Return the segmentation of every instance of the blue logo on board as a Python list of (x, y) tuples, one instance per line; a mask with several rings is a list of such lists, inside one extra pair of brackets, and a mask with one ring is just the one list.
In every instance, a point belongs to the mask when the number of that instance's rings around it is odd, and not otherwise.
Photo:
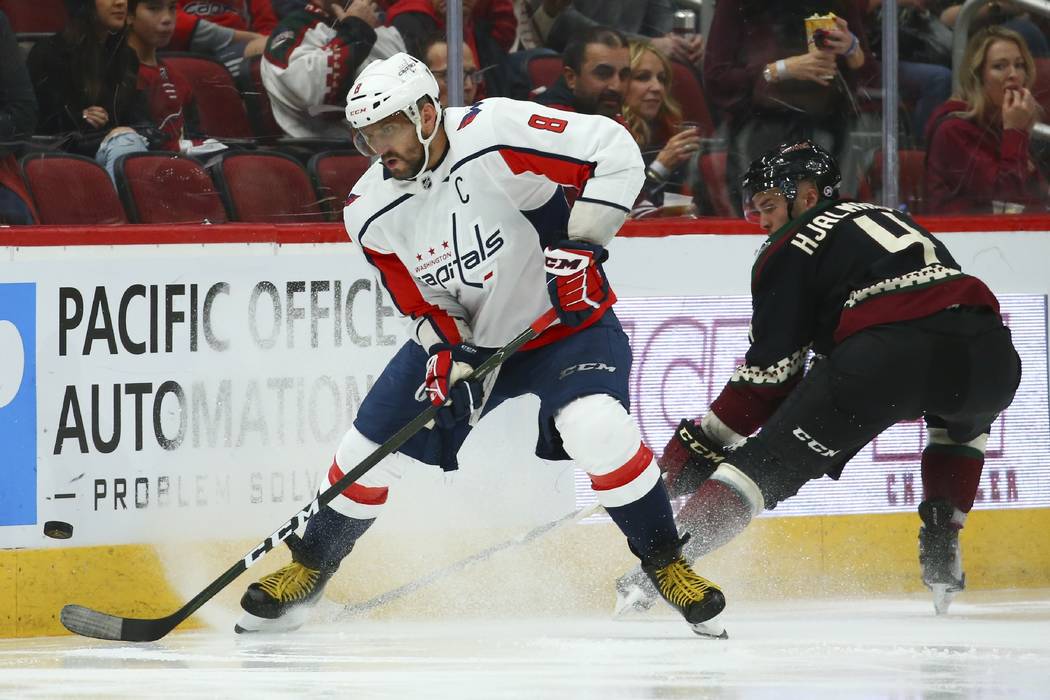
[(37, 516), (37, 479), (36, 470), (37, 448), (36, 393), (36, 285), (32, 283), (0, 283), (0, 384), (0, 443), (3, 453), (2, 486), (0, 490), (0, 526), (36, 524)]

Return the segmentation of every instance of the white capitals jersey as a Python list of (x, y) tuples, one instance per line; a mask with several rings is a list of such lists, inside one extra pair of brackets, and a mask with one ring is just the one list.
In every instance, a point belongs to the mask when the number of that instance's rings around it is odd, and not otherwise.
[[(447, 109), (443, 118), (450, 149), (437, 166), (414, 181), (395, 180), (378, 161), (360, 179), (348, 197), (343, 217), (349, 236), (359, 244), (401, 313), (416, 319), (415, 337), (426, 350), (434, 343), (470, 341), (482, 347), (501, 347), (551, 308), (545, 280), (543, 248), (569, 236), (602, 242), (612, 237), (636, 199), (644, 179), (643, 164), (638, 147), (622, 124), (606, 117), (567, 112), (524, 101), (491, 97), (471, 107)], [(529, 346), (544, 345), (577, 330), (555, 325)], [(572, 186), (581, 191), (571, 215), (560, 185)], [(589, 231), (588, 227), (610, 229)]]

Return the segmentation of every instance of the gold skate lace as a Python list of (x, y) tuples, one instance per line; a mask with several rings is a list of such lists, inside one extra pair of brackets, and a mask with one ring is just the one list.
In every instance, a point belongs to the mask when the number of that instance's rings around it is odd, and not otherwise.
[(318, 578), (320, 572), (306, 567), (301, 564), (294, 562), (260, 579), (259, 586), (275, 599), (284, 602), (299, 600), (310, 594)]
[(662, 595), (671, 603), (679, 607), (684, 607), (690, 603), (703, 601), (708, 590), (714, 587), (712, 583), (693, 572), (683, 559), (679, 558), (668, 565), (656, 571), (657, 581)]

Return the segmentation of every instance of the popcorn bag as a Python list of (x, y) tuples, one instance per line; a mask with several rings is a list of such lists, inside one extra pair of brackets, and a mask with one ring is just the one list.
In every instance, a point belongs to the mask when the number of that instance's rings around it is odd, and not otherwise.
[(822, 39), (821, 41), (820, 34), (836, 29), (835, 21), (838, 17), (833, 13), (821, 15), (815, 14), (805, 18), (805, 26), (807, 41), (807, 48), (811, 50), (814, 46), (821, 47)]

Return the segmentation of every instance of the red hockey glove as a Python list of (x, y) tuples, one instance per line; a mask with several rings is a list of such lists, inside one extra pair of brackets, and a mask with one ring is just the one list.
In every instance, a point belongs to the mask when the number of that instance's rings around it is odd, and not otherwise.
[(452, 428), (457, 422), (469, 419), (473, 411), (481, 406), (483, 394), (482, 383), (467, 376), (481, 361), (477, 347), (467, 344), (437, 344), (432, 347), (426, 366), (426, 377), (421, 389), (433, 405), (442, 407), (435, 416), (435, 423), (442, 428)]
[(561, 322), (568, 326), (577, 326), (582, 324), (604, 303), (615, 298), (601, 265), (607, 259), (608, 253), (603, 246), (577, 240), (566, 240), (558, 243), (557, 247), (544, 249), (548, 294)]
[(724, 449), (716, 444), (703, 430), (699, 425), (689, 420), (682, 420), (658, 461), (658, 466), (666, 474), (665, 483), (671, 497), (694, 493), (704, 481), (708, 479), (724, 459)]

